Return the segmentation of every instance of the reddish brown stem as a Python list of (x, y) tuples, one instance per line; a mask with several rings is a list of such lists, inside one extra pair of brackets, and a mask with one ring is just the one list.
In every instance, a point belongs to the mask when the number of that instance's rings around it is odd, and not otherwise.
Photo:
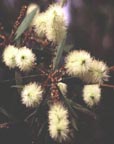
[(28, 6), (24, 5), (21, 10), (19, 16), (16, 21), (14, 25), (11, 33), (9, 39), (9, 43), (10, 43), (15, 34), (16, 31), (19, 26), (24, 18), (26, 14), (27, 8), (27, 7)]
[(10, 124), (8, 123), (2, 123), (4, 124), (0, 124), (0, 129), (5, 128), (9, 128), (10, 126)]
[(114, 71), (114, 66), (110, 66), (112, 67), (109, 67), (109, 71)]
[(32, 37), (30, 37), (29, 40), (33, 41), (40, 44), (41, 45), (45, 47), (49, 45), (51, 43), (46, 39), (43, 40), (38, 38)]
[(114, 88), (114, 85), (106, 84), (101, 84), (99, 85), (103, 87)]

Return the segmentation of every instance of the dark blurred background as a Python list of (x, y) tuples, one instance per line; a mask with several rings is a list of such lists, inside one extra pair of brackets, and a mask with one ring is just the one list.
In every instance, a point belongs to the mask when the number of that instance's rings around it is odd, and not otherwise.
[[(68, 38), (69, 42), (74, 44), (74, 49), (84, 49), (89, 51), (94, 56), (98, 59), (104, 60), (109, 66), (114, 65), (114, 0), (69, 0), (68, 12), (70, 16), (69, 21), (69, 34)], [(114, 90), (109, 88), (105, 88), (107, 89), (103, 89), (103, 96), (100, 105), (94, 110), (96, 113), (98, 118), (97, 121), (93, 121), (83, 118), (87, 124), (80, 128), (80, 134), (78, 144), (114, 144), (114, 106)], [(32, 2), (39, 4), (42, 12), (47, 8), (49, 4), (55, 0), (0, 0), (0, 21), (4, 26), (4, 28), (7, 33), (10, 32), (13, 25), (16, 19), (19, 14), (20, 9), (23, 4), (28, 4)], [(10, 83), (4, 84), (0, 83), (0, 106), (4, 107), (11, 113), (23, 119), (24, 115), (25, 109), (19, 101), (19, 96), (15, 96), (17, 92), (13, 89), (12, 91), (10, 88)], [(0, 81), (13, 77), (13, 72), (9, 71), (1, 62), (0, 67)], [(23, 131), (21, 130), (27, 128), (22, 126), (23, 124), (18, 123), (17, 126), (17, 135)], [(0, 129), (0, 140), (1, 142), (1, 135), (3, 141), (3, 136), (7, 138), (7, 132), (3, 133)], [(111, 73), (110, 83), (114, 85), (114, 78), (113, 80), (114, 74)], [(0, 113), (0, 122), (7, 120)], [(23, 137), (18, 139), (23, 139), (23, 143), (22, 141), (21, 144), (28, 144), (28, 142), (25, 142)], [(11, 128), (11, 132), (15, 130)], [(4, 143), (0, 142), (1, 144), (6, 144), (4, 141)], [(94, 133), (91, 137), (91, 132)], [(9, 138), (12, 139), (13, 135)], [(19, 127), (23, 128), (20, 130)], [(27, 129), (26, 133), (29, 131)], [(28, 137), (26, 135), (25, 139)]]

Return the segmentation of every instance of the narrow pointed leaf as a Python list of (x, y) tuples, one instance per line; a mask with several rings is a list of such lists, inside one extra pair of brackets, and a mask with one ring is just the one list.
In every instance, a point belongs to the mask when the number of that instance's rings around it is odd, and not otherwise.
[(61, 43), (56, 47), (57, 49), (56, 55), (54, 59), (53, 60), (53, 69), (57, 69), (62, 56), (63, 50), (64, 52), (64, 47), (66, 39), (67, 38), (65, 38), (62, 43)]
[(27, 15), (26, 16), (18, 28), (16, 32), (16, 36), (14, 40), (17, 40), (29, 26), (33, 19), (36, 13), (37, 9), (38, 8), (35, 9), (30, 13)]
[(13, 120), (13, 118), (4, 108), (0, 107), (0, 113), (1, 113), (8, 118), (8, 119)]
[[(23, 81), (22, 77), (20, 73), (21, 72), (15, 71), (15, 81), (17, 86), (20, 85), (22, 85)], [(21, 93), (21, 89), (18, 88), (17, 90), (19, 94)]]
[(24, 87), (21, 85), (12, 85), (11, 88), (15, 88), (22, 89)]
[(48, 122), (44, 122), (41, 126), (39, 130), (38, 129), (37, 137), (39, 137), (44, 129), (47, 123)]
[(69, 103), (69, 99), (60, 92), (62, 91), (60, 91), (58, 86), (57, 86), (59, 91), (61, 95), (61, 97), (63, 100), (65, 104), (68, 108), (68, 109), (70, 112), (72, 116), (73, 117), (77, 119), (78, 119), (78, 117), (75, 110), (73, 108), (70, 102)]
[(77, 132), (78, 130), (76, 119), (75, 120), (72, 116), (71, 119), (71, 123), (73, 127)]
[(72, 101), (70, 101), (70, 102), (74, 108), (78, 111), (86, 114), (94, 118), (95, 120), (96, 118), (96, 117), (95, 113), (86, 108), (85, 108), (79, 104), (75, 103)]

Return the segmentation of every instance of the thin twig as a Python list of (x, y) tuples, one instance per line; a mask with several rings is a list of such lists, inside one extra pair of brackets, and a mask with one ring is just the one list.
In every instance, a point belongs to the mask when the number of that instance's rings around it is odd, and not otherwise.
[(110, 66), (108, 70), (110, 71), (114, 71), (114, 66), (111, 66), (111, 68)]
[(100, 84), (100, 86), (105, 87), (114, 88), (114, 85), (106, 84)]
[(0, 124), (0, 129), (5, 128), (9, 128), (10, 126), (10, 124), (8, 123), (4, 123)]
[(22, 7), (20, 13), (13, 27), (13, 28), (9, 37), (9, 42), (11, 42), (14, 36), (16, 31), (24, 18), (26, 14), (27, 8), (27, 6), (25, 5), (23, 6)]

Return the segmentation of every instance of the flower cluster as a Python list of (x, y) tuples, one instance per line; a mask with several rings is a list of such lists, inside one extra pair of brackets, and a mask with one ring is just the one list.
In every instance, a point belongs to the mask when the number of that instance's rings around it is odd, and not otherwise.
[(24, 86), (24, 87), (21, 94), (22, 102), (22, 103), (26, 105), (26, 107), (35, 107), (39, 105), (42, 99), (43, 91), (42, 87), (40, 87), (42, 86), (38, 84), (34, 82), (35, 83), (30, 83)]
[(103, 83), (103, 81), (108, 81), (109, 76), (108, 73), (108, 66), (103, 61), (99, 61), (94, 59), (91, 64), (88, 72), (86, 74), (84, 78), (83, 76), (83, 80), (88, 83)]
[(22, 71), (30, 71), (35, 65), (35, 58), (36, 60), (35, 55), (32, 51), (32, 50), (25, 47), (21, 48), (20, 47), (18, 54), (16, 58), (17, 65), (20, 69)]
[(99, 86), (100, 85), (95, 84), (93, 85), (85, 85), (83, 91), (83, 98), (85, 102), (86, 102), (89, 107), (91, 107), (98, 104), (100, 100), (101, 96), (101, 90)]
[(8, 66), (9, 68), (13, 68), (16, 67), (16, 57), (18, 53), (18, 48), (15, 47), (11, 45), (10, 45), (6, 47), (3, 54), (3, 60), (7, 67)]
[(68, 75), (80, 78), (81, 80), (90, 85), (85, 85), (84, 89), (83, 90), (83, 99), (88, 106), (91, 107), (99, 103), (101, 95), (101, 90), (99, 86), (101, 84), (105, 81), (108, 81), (109, 76), (108, 75), (108, 67), (103, 61), (99, 61), (91, 57), (89, 53), (83, 50), (77, 51), (78, 50), (74, 50), (69, 53), (65, 60), (65, 65), (66, 71)]
[(70, 52), (66, 58), (65, 61), (65, 67), (67, 71), (68, 75), (79, 77), (82, 77), (88, 70), (92, 61), (90, 54), (88, 52), (81, 50), (83, 51), (79, 51), (75, 50), (71, 52)]
[(43, 13), (40, 13), (34, 17), (33, 22), (32, 20), (31, 26), (34, 26), (35, 27), (35, 31), (38, 36), (38, 37), (43, 38), (44, 38), (46, 34), (45, 35), (46, 30), (46, 26), (48, 21), (46, 14), (42, 12)]
[(49, 40), (53, 42), (58, 44), (65, 38), (66, 32), (66, 26), (67, 26), (64, 13), (63, 10), (60, 5), (56, 4), (52, 5), (44, 12), (36, 14), (32, 22), (31, 26), (34, 26), (35, 28), (36, 34), (37, 32), (38, 37), (45, 37), (45, 35), (48, 39)]
[(32, 50), (26, 47), (18, 48), (12, 45), (8, 45), (5, 49), (3, 53), (3, 60), (6, 65), (10, 68), (15, 68), (16, 66), (19, 67), (20, 70), (23, 71), (29, 71), (35, 66), (35, 62), (36, 58), (34, 52), (33, 54)]
[(53, 5), (49, 7), (47, 11), (47, 16), (49, 19), (48, 23), (47, 24), (47, 28), (46, 35), (50, 41), (56, 42), (59, 43), (65, 38), (66, 32), (66, 27), (65, 16), (63, 12), (63, 9), (58, 5)]
[(68, 139), (69, 131), (70, 133), (69, 127), (68, 112), (66, 108), (65, 110), (65, 107), (61, 104), (57, 104), (57, 103), (53, 105), (52, 105), (49, 111), (49, 132), (51, 137), (56, 140), (60, 142), (61, 143), (62, 141), (66, 141)]
[(65, 67), (68, 75), (77, 77), (81, 78), (84, 82), (89, 83), (94, 83), (92, 84), (98, 83), (102, 83), (103, 81), (107, 81), (109, 76), (108, 75), (108, 66), (102, 61), (95, 60), (95, 59), (91, 57), (89, 53), (83, 50), (77, 51), (79, 50), (73, 50), (75, 51), (71, 51), (68, 55), (65, 60)]

